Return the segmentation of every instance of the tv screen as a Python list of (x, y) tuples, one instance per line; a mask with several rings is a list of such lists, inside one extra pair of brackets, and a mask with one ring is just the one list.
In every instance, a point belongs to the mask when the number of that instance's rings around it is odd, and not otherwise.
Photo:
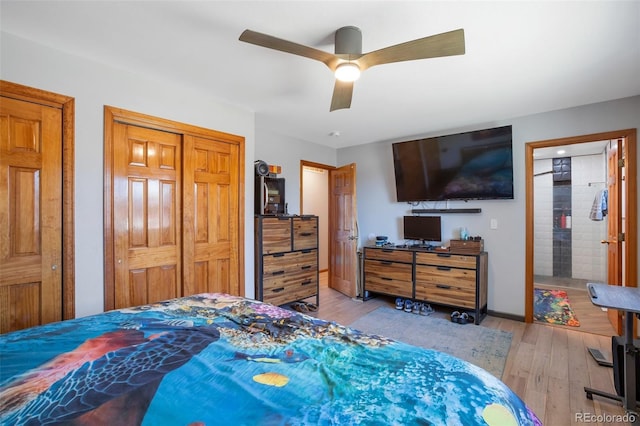
[(392, 143), (397, 201), (402, 202), (483, 199), (513, 199), (512, 126), (501, 127), (396, 143)]
[(403, 225), (403, 232), (405, 241), (406, 240), (433, 241), (438, 242), (442, 241), (441, 234), (441, 216), (404, 216)]

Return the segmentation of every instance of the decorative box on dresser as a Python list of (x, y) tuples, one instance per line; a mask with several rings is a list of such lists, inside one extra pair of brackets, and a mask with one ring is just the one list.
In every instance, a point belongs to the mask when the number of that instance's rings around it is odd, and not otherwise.
[(364, 291), (401, 297), (450, 307), (474, 314), (475, 324), (479, 324), (487, 314), (487, 274), (488, 256), (486, 252), (472, 253), (438, 252), (407, 248), (394, 248), (364, 247)]
[(319, 302), (318, 247), (318, 216), (305, 215), (303, 216), (255, 216), (255, 287), (256, 299), (277, 305), (281, 305), (315, 296), (317, 305)]

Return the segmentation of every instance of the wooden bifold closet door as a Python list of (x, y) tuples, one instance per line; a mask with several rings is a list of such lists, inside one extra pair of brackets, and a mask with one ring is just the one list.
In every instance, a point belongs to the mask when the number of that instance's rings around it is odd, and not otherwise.
[(202, 292), (223, 292), (236, 295), (244, 295), (242, 203), (244, 138), (146, 116), (105, 106), (105, 309), (115, 309), (139, 305)]

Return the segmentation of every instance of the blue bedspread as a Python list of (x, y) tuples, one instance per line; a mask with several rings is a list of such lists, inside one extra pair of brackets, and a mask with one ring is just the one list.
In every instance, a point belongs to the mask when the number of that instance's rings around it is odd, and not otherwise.
[(0, 424), (23, 424), (198, 425), (343, 425), (358, 424), (381, 425), (537, 425), (539, 421), (523, 402), (504, 384), (482, 369), (449, 355), (362, 333), (346, 327), (249, 299), (221, 294), (203, 294), (37, 327), (0, 336)]

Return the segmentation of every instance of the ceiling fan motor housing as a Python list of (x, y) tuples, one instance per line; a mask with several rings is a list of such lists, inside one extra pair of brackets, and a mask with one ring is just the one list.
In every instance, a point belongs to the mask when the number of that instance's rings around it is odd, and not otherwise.
[(353, 54), (362, 55), (362, 34), (360, 29), (354, 26), (346, 26), (337, 30), (335, 34), (335, 54)]

